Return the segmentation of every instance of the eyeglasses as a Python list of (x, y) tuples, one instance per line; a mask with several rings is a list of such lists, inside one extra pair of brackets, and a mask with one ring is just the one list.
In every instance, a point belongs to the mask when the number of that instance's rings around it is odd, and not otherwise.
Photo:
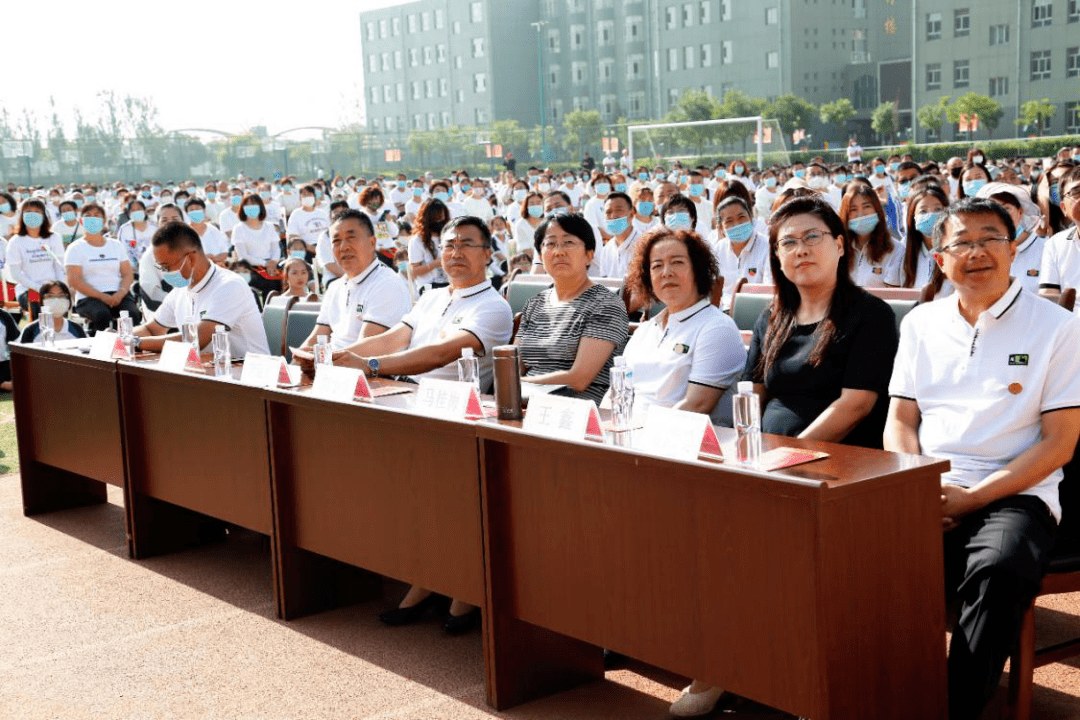
[(778, 244), (779, 254), (787, 255), (795, 252), (800, 244), (808, 248), (816, 246), (821, 243), (825, 237), (834, 237), (832, 233), (827, 231), (810, 231), (801, 237), (791, 236), (787, 236), (779, 239)]
[(460, 250), (463, 250), (486, 247), (481, 243), (461, 242), (447, 242), (442, 245), (442, 252), (444, 255), (454, 253)]
[(952, 243), (947, 246), (942, 247), (942, 251), (958, 257), (965, 257), (971, 255), (975, 250), (977, 246), (980, 249), (986, 249), (993, 244), (995, 246), (1002, 243), (1006, 243), (1010, 242), (1009, 238), (1001, 237), (994, 237), (971, 241), (963, 241)]
[(550, 241), (544, 241), (541, 245), (541, 250), (544, 252), (551, 252), (563, 250), (568, 251), (584, 244), (579, 240), (567, 240), (562, 242)]
[(1080, 187), (1072, 188), (1068, 193), (1064, 193), (1063, 197), (1073, 200), (1080, 200)]

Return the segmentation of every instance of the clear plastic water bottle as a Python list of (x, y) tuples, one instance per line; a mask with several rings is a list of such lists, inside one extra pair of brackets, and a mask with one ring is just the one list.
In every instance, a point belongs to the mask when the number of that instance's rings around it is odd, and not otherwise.
[(183, 341), (195, 348), (196, 353), (201, 353), (201, 348), (199, 338), (198, 327), (199, 323), (195, 320), (190, 320), (182, 323), (181, 329), (182, 333)]
[(216, 377), (228, 377), (231, 373), (231, 358), (229, 337), (225, 326), (220, 324), (215, 327), (212, 341), (214, 368), (214, 373)]
[(631, 431), (634, 400), (633, 375), (632, 368), (627, 365), (624, 356), (616, 356), (614, 360), (614, 364), (610, 371), (610, 389), (612, 409), (612, 425), (615, 432)]
[(737, 392), (733, 397), (733, 421), (737, 436), (736, 443), (736, 461), (743, 465), (755, 468), (759, 467), (761, 452), (761, 426), (760, 403), (759, 398), (753, 389), (753, 383), (749, 381), (740, 381), (737, 385)]
[(42, 343), (51, 348), (55, 342), (55, 331), (54, 316), (51, 310), (43, 307), (39, 311), (38, 318)]
[(319, 335), (313, 352), (316, 369), (321, 366), (333, 367), (333, 352), (330, 343), (330, 335)]
[(124, 346), (129, 357), (134, 357), (134, 345), (133, 322), (127, 310), (121, 310), (117, 322), (118, 334)]
[(457, 364), (458, 377), (459, 381), (473, 384), (476, 389), (478, 394), (480, 393), (480, 377), (479, 360), (475, 356), (473, 348), (468, 347), (463, 348), (461, 358), (458, 359)]

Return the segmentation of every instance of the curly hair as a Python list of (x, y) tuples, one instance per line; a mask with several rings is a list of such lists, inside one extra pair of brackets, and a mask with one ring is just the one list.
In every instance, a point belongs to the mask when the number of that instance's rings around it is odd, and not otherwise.
[(714, 255), (706, 243), (695, 232), (684, 230), (675, 230), (662, 225), (651, 229), (638, 240), (634, 255), (628, 268), (626, 283), (632, 293), (649, 297), (652, 301), (659, 301), (652, 283), (650, 264), (650, 257), (653, 247), (661, 241), (672, 240), (680, 242), (685, 246), (690, 260), (695, 286), (699, 296), (708, 296), (719, 275), (719, 269)]

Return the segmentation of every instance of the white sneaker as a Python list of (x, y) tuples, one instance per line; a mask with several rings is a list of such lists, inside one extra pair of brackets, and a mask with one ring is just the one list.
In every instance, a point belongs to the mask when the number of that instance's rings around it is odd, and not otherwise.
[(671, 705), (669, 712), (673, 717), (686, 718), (703, 716), (713, 712), (724, 690), (719, 687), (713, 687), (703, 692), (697, 693), (690, 693), (690, 685), (682, 691), (681, 697)]

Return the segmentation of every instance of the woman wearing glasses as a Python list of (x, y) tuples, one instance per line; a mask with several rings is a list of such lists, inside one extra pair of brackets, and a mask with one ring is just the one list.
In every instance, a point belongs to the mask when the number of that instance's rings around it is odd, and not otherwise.
[(794, 199), (777, 209), (770, 226), (770, 262), (776, 289), (772, 304), (763, 312), (755, 327), (743, 379), (752, 380), (762, 400), (764, 432), (880, 448), (888, 401), (887, 388), (898, 343), (898, 334), (894, 315), (886, 303), (853, 285), (846, 256), (850, 251), (850, 241), (839, 217), (826, 202), (813, 196)]

